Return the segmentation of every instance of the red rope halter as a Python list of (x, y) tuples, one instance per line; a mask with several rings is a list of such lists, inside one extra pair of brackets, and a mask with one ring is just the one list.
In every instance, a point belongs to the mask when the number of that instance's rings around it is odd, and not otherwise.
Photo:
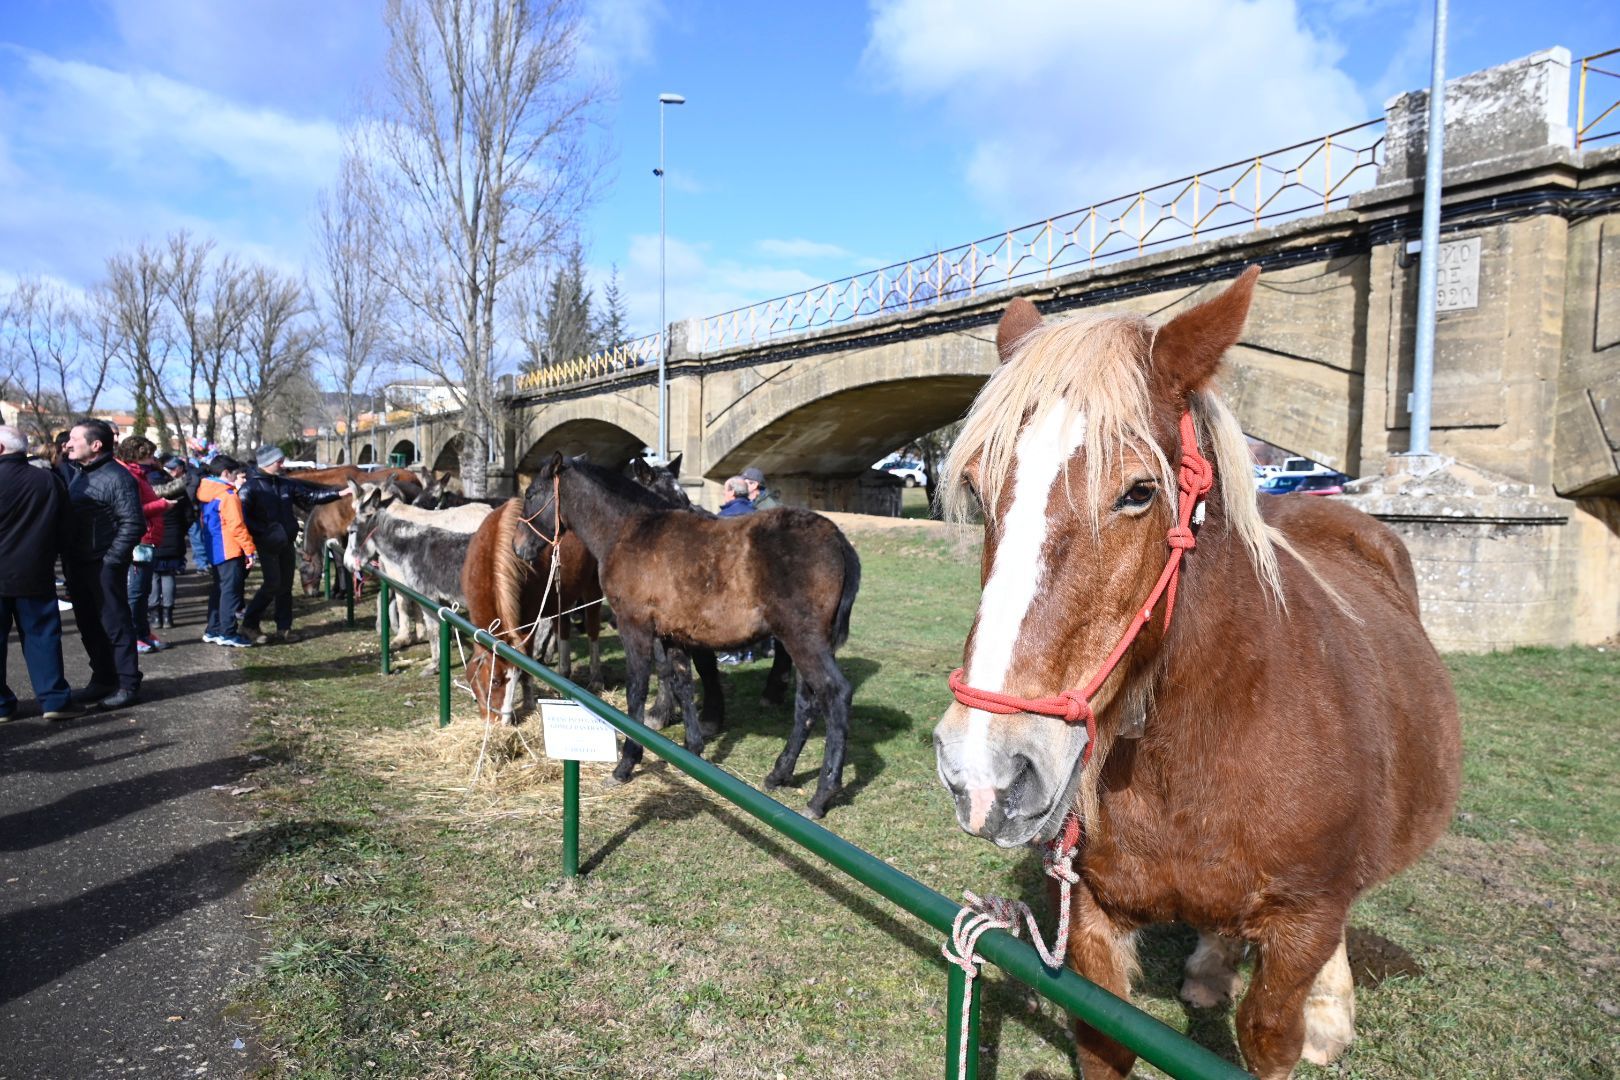
[(1000, 715), (1027, 713), (1057, 718), (1071, 724), (1085, 723), (1088, 736), (1083, 762), (1089, 762), (1096, 735), (1096, 718), (1089, 702), (1118, 665), (1125, 652), (1149, 620), (1161, 596), (1165, 597), (1165, 629), (1169, 627), (1174, 606), (1182, 556), (1197, 545), (1192, 525), (1202, 521), (1203, 498), (1213, 487), (1213, 465), (1199, 452), (1195, 425), (1190, 411), (1183, 414), (1180, 423), (1182, 454), (1178, 471), (1179, 506), (1178, 523), (1167, 532), (1166, 542), (1170, 549), (1166, 564), (1153, 590), (1097, 673), (1083, 688), (1041, 698), (1023, 698), (1011, 694), (972, 687), (965, 682), (963, 667), (955, 669), (947, 680), (955, 698), (965, 706)]

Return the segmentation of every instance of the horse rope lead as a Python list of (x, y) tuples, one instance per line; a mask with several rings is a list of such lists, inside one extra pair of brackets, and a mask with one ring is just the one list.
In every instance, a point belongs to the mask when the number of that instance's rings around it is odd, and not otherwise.
[[(1182, 451), (1177, 481), (1180, 499), (1177, 524), (1167, 531), (1166, 541), (1171, 551), (1154, 589), (1096, 675), (1081, 690), (1069, 690), (1047, 698), (1032, 699), (968, 686), (962, 668), (955, 669), (947, 680), (954, 696), (962, 705), (1000, 715), (1026, 713), (1059, 718), (1070, 724), (1085, 723), (1088, 736), (1081, 762), (1082, 771), (1089, 765), (1096, 739), (1096, 717), (1089, 701), (1109, 678), (1142, 628), (1151, 620), (1154, 607), (1162, 596), (1165, 600), (1164, 626), (1168, 632), (1174, 606), (1182, 557), (1197, 544), (1193, 526), (1203, 524), (1205, 495), (1213, 488), (1214, 466), (1199, 452), (1195, 422), (1189, 409), (1179, 420)], [(963, 970), (970, 988), (982, 961), (974, 952), (978, 938), (991, 929), (1003, 929), (1018, 937), (1020, 916), (1028, 927), (1032, 942), (1048, 968), (1061, 968), (1066, 954), (1072, 886), (1080, 879), (1072, 864), (1083, 842), (1082, 822), (1072, 809), (1065, 817), (1058, 837), (1045, 845), (1044, 872), (1059, 884), (1059, 920), (1052, 948), (1046, 946), (1033, 913), (1026, 903), (964, 892), (964, 905), (953, 923), (951, 940), (941, 948), (946, 959)], [(964, 997), (958, 1076), (965, 1076), (971, 996)]]

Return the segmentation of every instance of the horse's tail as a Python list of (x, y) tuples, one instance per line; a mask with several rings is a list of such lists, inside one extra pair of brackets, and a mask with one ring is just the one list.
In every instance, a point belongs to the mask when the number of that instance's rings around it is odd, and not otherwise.
[(848, 638), (851, 612), (860, 585), (861, 569), (859, 557), (855, 550), (841, 530), (836, 530), (841, 547), (843, 562), (843, 574), (842, 589), (834, 621), (834, 632), (832, 644), (835, 649), (842, 646)]

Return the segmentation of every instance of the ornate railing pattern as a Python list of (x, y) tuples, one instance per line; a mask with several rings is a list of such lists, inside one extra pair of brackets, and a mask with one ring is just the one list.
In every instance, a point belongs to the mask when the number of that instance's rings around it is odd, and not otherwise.
[[(1575, 137), (1575, 145), (1578, 150), (1590, 143), (1620, 136), (1620, 69), (1620, 47), (1585, 57), (1580, 62), (1580, 70)], [(1609, 67), (1599, 66), (1595, 61), (1606, 60), (1613, 58)], [(1591, 93), (1591, 104), (1589, 108), (1589, 89)]]
[(872, 314), (909, 310), (1084, 266), (1138, 255), (1220, 232), (1258, 227), (1291, 216), (1329, 211), (1343, 205), (1350, 194), (1370, 184), (1382, 157), (1384, 120), (1375, 120), (1312, 140), (1194, 174), (946, 250), (700, 320), (696, 347), (703, 351), (752, 342)]
[[(1134, 256), (1224, 232), (1256, 228), (1290, 217), (1342, 208), (1350, 195), (1370, 185), (1383, 159), (1383, 119), (1379, 119), (1152, 187), (976, 241), (695, 321), (687, 346), (701, 352), (750, 343), (876, 314), (916, 309), (1076, 268)], [(519, 392), (545, 391), (657, 363), (658, 335), (651, 335), (613, 349), (525, 374), (515, 382)]]
[(514, 381), (517, 392), (529, 392), (578, 383), (656, 363), (658, 359), (659, 336), (655, 334), (640, 338), (573, 360), (540, 368), (520, 376)]

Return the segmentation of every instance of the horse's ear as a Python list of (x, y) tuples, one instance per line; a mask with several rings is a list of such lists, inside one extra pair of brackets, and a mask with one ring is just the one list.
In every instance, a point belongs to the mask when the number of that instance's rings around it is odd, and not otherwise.
[(631, 478), (644, 486), (648, 483), (650, 468), (643, 458), (637, 457), (630, 460), (629, 467)]
[(666, 464), (665, 467), (673, 479), (679, 479), (680, 468), (684, 452), (675, 454)]
[(1252, 266), (1221, 294), (1178, 315), (1158, 330), (1153, 345), (1153, 368), (1170, 379), (1179, 393), (1186, 394), (1202, 390), (1212, 379), (1225, 352), (1238, 342), (1245, 324), (1260, 267)]
[(1023, 297), (1017, 297), (1009, 303), (997, 328), (996, 344), (1000, 362), (1006, 364), (1018, 346), (1027, 335), (1040, 327), (1043, 319), (1034, 304)]
[(552, 455), (542, 466), (538, 475), (543, 478), (550, 479), (556, 476), (563, 470), (566, 459), (560, 451), (554, 451)]

